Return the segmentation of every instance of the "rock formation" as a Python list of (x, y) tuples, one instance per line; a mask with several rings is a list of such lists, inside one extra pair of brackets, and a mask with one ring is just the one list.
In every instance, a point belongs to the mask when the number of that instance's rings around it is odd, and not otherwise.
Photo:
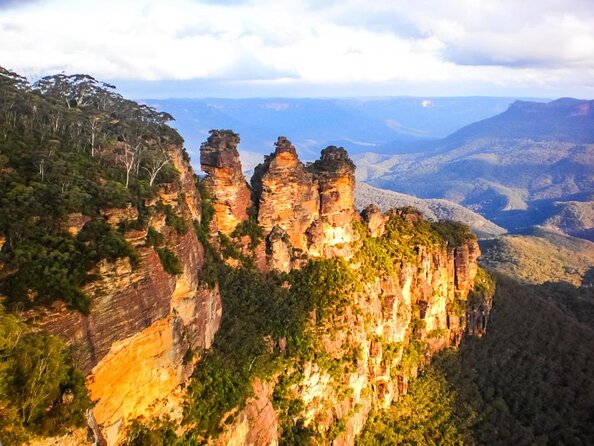
[[(40, 327), (69, 339), (78, 347), (80, 358), (88, 375), (87, 384), (94, 406), (90, 415), (109, 445), (117, 444), (127, 423), (138, 416), (151, 416), (165, 411), (181, 418), (183, 391), (178, 387), (188, 379), (201, 352), (209, 348), (221, 319), (221, 301), (217, 285), (210, 287), (200, 280), (205, 260), (204, 249), (193, 230), (181, 231), (167, 223), (169, 211), (190, 225), (201, 220), (201, 204), (192, 170), (178, 148), (171, 148), (172, 160), (180, 174), (179, 179), (163, 187), (152, 204), (155, 210), (147, 225), (162, 234), (167, 247), (179, 258), (183, 271), (177, 277), (166, 272), (154, 247), (145, 245), (147, 230), (132, 229), (124, 234), (140, 255), (139, 268), (133, 269), (127, 259), (99, 264), (98, 279), (85, 289), (94, 304), (88, 317), (58, 305), (37, 316)], [(321, 319), (314, 322), (320, 355), (338, 367), (332, 373), (313, 359), (289, 366), (283, 373), (294, 377), (286, 392), (299, 403), (294, 414), (306, 428), (321, 434), (325, 444), (352, 446), (372, 409), (385, 408), (407, 392), (408, 380), (416, 376), (418, 365), (443, 348), (457, 345), (467, 325), (473, 333), (482, 334), (486, 320), (487, 306), (475, 307), (467, 316), (461, 308), (473, 286), (479, 249), (474, 239), (452, 246), (445, 243), (416, 243), (400, 259), (392, 259), (393, 269), (382, 274), (368, 275), (352, 290), (342, 311), (331, 316), (330, 322)], [(247, 257), (252, 251), (257, 269), (286, 271), (303, 266), (310, 258), (353, 258), (349, 266), (355, 272), (365, 266), (357, 254), (366, 242), (373, 247), (374, 241), (390, 235), (390, 219), (395, 218), (405, 228), (401, 242), (406, 244), (417, 226), (427, 227), (418, 213), (405, 210), (384, 214), (372, 206), (363, 211), (362, 219), (354, 210), (354, 166), (344, 149), (331, 146), (322, 151), (321, 158), (307, 167), (298, 159), (295, 147), (284, 136), (278, 139), (275, 150), (255, 171), (250, 190), (243, 175), (237, 150), (238, 136), (228, 131), (213, 131), (201, 148), (201, 164), (207, 175), (204, 181), (214, 205), (213, 232), (231, 235), (241, 222), (255, 223), (247, 213), (254, 197), (258, 223), (264, 231), (259, 245), (247, 234), (226, 238), (238, 248), (239, 257)], [(279, 376), (252, 380), (253, 395), (244, 406), (231, 411), (221, 435), (209, 443), (215, 445), (278, 445), (284, 427), (272, 403)], [(102, 214), (114, 224), (135, 218), (130, 209), (108, 209)], [(86, 221), (74, 215), (67, 229), (76, 233)], [(286, 354), (287, 338), (276, 341), (280, 355)], [(260, 254), (266, 245), (266, 262), (259, 262)], [(242, 265), (236, 257), (232, 266)]]
[(248, 219), (248, 210), (251, 205), (251, 194), (243, 174), (237, 146), (239, 142), (239, 136), (231, 131), (212, 130), (208, 139), (200, 148), (200, 161), (202, 170), (207, 174), (204, 184), (212, 198), (215, 213), (213, 222), (217, 230), (228, 236), (236, 228), (239, 223)]
[[(467, 317), (455, 303), (465, 301), (472, 290), (479, 250), (475, 240), (469, 240), (459, 246), (419, 246), (415, 258), (403, 263), (394, 273), (381, 277), (375, 277), (363, 285), (362, 290), (354, 292), (342, 314), (333, 316), (331, 324), (317, 328), (317, 334), (323, 352), (338, 368), (347, 367), (337, 375), (320, 366), (313, 360), (286, 370), (278, 377), (296, 376), (289, 392), (302, 410), (291, 415), (295, 419), (299, 419), (303, 427), (318, 435), (318, 443), (345, 446), (352, 446), (363, 428), (371, 410), (387, 407), (407, 392), (409, 380), (415, 378), (420, 364), (428, 360), (433, 353), (458, 344), (465, 329)], [(262, 446), (279, 443), (281, 430), (276, 416), (258, 416), (273, 390), (263, 394), (261, 382), (255, 382), (254, 388), (255, 397), (248, 400), (246, 407), (235, 416), (236, 422), (225, 429), (225, 442), (212, 444), (250, 444)], [(384, 232), (384, 226), (388, 218), (372, 208), (367, 213), (367, 223), (375, 236)], [(412, 224), (423, 224), (414, 214), (402, 214)], [(277, 384), (277, 378), (268, 383), (269, 389)], [(354, 350), (359, 355), (353, 363), (351, 357)], [(332, 425), (342, 425), (342, 430), (334, 431)], [(279, 434), (271, 439), (271, 433)]]
[(285, 137), (279, 137), (276, 146), (275, 152), (265, 158), (264, 163), (257, 166), (252, 179), (252, 186), (258, 201), (258, 223), (263, 227), (265, 234), (269, 234), (275, 226), (284, 231), (289, 247), (302, 253), (308, 252), (308, 244), (306, 232), (313, 222), (319, 218), (320, 199), (317, 185), (311, 173), (306, 170), (304, 165), (298, 158), (295, 147)]
[[(87, 374), (87, 386), (94, 405), (92, 414), (109, 445), (116, 444), (127, 422), (139, 416), (149, 416), (159, 409), (156, 402), (165, 398), (173, 398), (177, 387), (189, 377), (193, 370), (192, 353), (200, 354), (203, 350), (209, 348), (221, 319), (221, 303), (217, 288), (210, 289), (199, 281), (204, 261), (204, 251), (193, 230), (180, 233), (166, 223), (166, 215), (156, 211), (147, 223), (162, 234), (168, 247), (174, 252), (184, 270), (179, 276), (169, 275), (164, 269), (154, 248), (145, 245), (147, 230), (129, 230), (124, 236), (136, 249), (140, 257), (139, 266), (134, 270), (127, 259), (121, 259), (114, 263), (103, 261), (96, 270), (99, 279), (86, 286), (84, 292), (93, 299), (89, 316), (68, 309), (63, 305), (56, 305), (32, 316), (39, 327), (65, 338), (76, 347), (79, 360)], [(172, 212), (182, 218), (191, 229), (192, 220), (200, 220), (200, 197), (196, 188), (194, 173), (178, 147), (171, 147), (171, 161), (180, 173), (178, 180), (163, 187), (153, 202), (171, 206)], [(111, 210), (105, 213), (112, 221), (121, 221), (130, 219), (130, 209)]]
[(321, 158), (310, 166), (308, 170), (312, 172), (317, 182), (320, 196), (320, 204), (319, 219), (308, 231), (308, 245), (310, 255), (329, 257), (335, 256), (348, 257), (350, 253), (350, 243), (354, 241), (354, 235), (352, 224), (356, 214), (354, 203), (355, 173), (355, 165), (350, 159), (345, 149), (329, 146), (321, 152)]
[(321, 159), (307, 167), (299, 160), (294, 146), (284, 137), (279, 137), (275, 152), (265, 158), (265, 162), (257, 166), (251, 182), (258, 209), (258, 222), (263, 228), (268, 237), (269, 266), (273, 269), (286, 271), (299, 264), (302, 255), (330, 257), (336, 256), (349, 257), (351, 253), (349, 244), (354, 240), (352, 222), (355, 215), (354, 203), (355, 167), (344, 149), (332, 146), (323, 150)]

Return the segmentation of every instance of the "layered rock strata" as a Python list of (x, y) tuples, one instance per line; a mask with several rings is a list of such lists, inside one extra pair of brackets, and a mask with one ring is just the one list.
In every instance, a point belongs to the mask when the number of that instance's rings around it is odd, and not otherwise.
[[(99, 279), (87, 285), (83, 291), (92, 299), (90, 315), (68, 310), (64, 305), (57, 305), (33, 316), (39, 327), (62, 337), (75, 346), (78, 359), (87, 375), (87, 386), (94, 405), (91, 413), (108, 445), (116, 444), (127, 422), (139, 416), (150, 416), (158, 407), (158, 401), (173, 396), (177, 387), (188, 379), (193, 369), (192, 357), (210, 346), (221, 319), (221, 303), (217, 288), (210, 289), (200, 283), (200, 274), (204, 261), (204, 250), (192, 229), (192, 220), (200, 220), (200, 197), (196, 188), (194, 172), (182, 155), (181, 148), (171, 147), (171, 161), (180, 173), (178, 180), (162, 187), (153, 203), (171, 207), (171, 211), (185, 221), (189, 230), (181, 234), (166, 224), (166, 216), (160, 212), (152, 213), (148, 224), (163, 235), (166, 245), (178, 258), (183, 271), (175, 277), (165, 271), (155, 249), (145, 245), (147, 230), (133, 230), (126, 232), (125, 237), (136, 249), (139, 255), (139, 266), (133, 269), (127, 259), (121, 259), (114, 263), (102, 261), (95, 272)], [(129, 208), (120, 210), (110, 209), (104, 213), (110, 221), (127, 221), (134, 217)]]
[(269, 266), (273, 269), (286, 271), (300, 264), (302, 256), (327, 257), (339, 256), (348, 258), (351, 254), (350, 244), (354, 239), (352, 224), (355, 213), (354, 203), (355, 167), (344, 149), (331, 146), (323, 150), (321, 159), (307, 167), (299, 160), (294, 146), (284, 137), (278, 137), (275, 152), (266, 157), (264, 163), (257, 166), (251, 182), (258, 211), (258, 223), (262, 226), (267, 237), (267, 245), (269, 256)]
[(238, 224), (248, 219), (248, 210), (251, 205), (251, 192), (244, 177), (237, 147), (239, 143), (239, 136), (231, 131), (217, 130), (212, 130), (208, 139), (200, 148), (200, 158), (201, 168), (207, 175), (203, 182), (211, 197), (214, 208), (214, 218), (213, 223), (217, 230), (226, 235), (231, 234)]
[(356, 215), (354, 203), (355, 175), (355, 165), (350, 159), (345, 149), (329, 146), (321, 152), (321, 158), (311, 165), (308, 169), (313, 174), (318, 186), (320, 201), (319, 219), (308, 229), (308, 248), (310, 255), (317, 256), (332, 257), (336, 256), (347, 257), (351, 254), (350, 243), (354, 241), (355, 237), (352, 224)]
[(317, 184), (312, 173), (308, 172), (303, 164), (298, 158), (295, 147), (285, 137), (279, 137), (276, 146), (275, 152), (265, 158), (264, 163), (257, 166), (251, 182), (258, 204), (258, 222), (266, 234), (270, 234), (275, 227), (279, 228), (286, 238), (288, 246), (303, 253), (308, 253), (308, 243), (306, 232), (314, 222), (319, 219), (320, 203), (320, 198)]

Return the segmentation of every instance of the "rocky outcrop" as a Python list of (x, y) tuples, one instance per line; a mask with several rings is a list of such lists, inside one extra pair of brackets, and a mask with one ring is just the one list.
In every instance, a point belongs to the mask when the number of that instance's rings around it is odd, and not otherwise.
[[(275, 226), (283, 230), (291, 248), (301, 253), (308, 253), (308, 241), (305, 233), (319, 217), (320, 198), (317, 185), (311, 173), (306, 170), (304, 165), (298, 158), (295, 147), (285, 137), (279, 137), (276, 146), (275, 152), (265, 158), (264, 163), (257, 166), (252, 179), (252, 186), (258, 201), (258, 223), (263, 227), (265, 234), (270, 234)], [(290, 265), (286, 265), (280, 269), (287, 270)], [(278, 263), (278, 259), (272, 262)]]
[[(126, 238), (139, 254), (139, 265), (134, 269), (126, 258), (113, 263), (105, 261), (99, 264), (95, 272), (98, 279), (87, 285), (83, 291), (91, 298), (92, 306), (88, 315), (68, 310), (63, 304), (30, 315), (39, 327), (62, 337), (75, 346), (78, 359), (87, 375), (87, 386), (94, 405), (91, 414), (109, 445), (115, 444), (127, 422), (141, 415), (149, 416), (159, 409), (158, 400), (173, 398), (177, 387), (189, 377), (193, 369), (193, 362), (205, 348), (209, 348), (221, 319), (221, 303), (217, 287), (210, 289), (199, 282), (204, 260), (203, 248), (192, 229), (192, 220), (200, 220), (201, 205), (193, 171), (179, 148), (170, 147), (171, 161), (180, 174), (175, 182), (163, 185), (152, 203), (157, 210), (150, 215), (148, 224), (163, 235), (165, 245), (177, 256), (184, 271), (176, 277), (166, 272), (154, 248), (145, 245), (147, 230), (135, 229), (125, 233)], [(127, 208), (122, 210), (112, 209), (103, 212), (107, 219), (114, 223), (133, 219), (138, 214)], [(185, 222), (188, 230), (180, 232), (167, 224), (166, 215), (159, 211), (159, 207), (170, 206), (170, 211)]]
[[(258, 209), (258, 222), (264, 229), (265, 234), (269, 234), (268, 243), (269, 264), (272, 269), (286, 271), (299, 265), (303, 255), (318, 257), (328, 257), (339, 256), (348, 258), (351, 254), (350, 244), (355, 238), (352, 223), (356, 214), (354, 206), (355, 167), (344, 149), (331, 146), (323, 150), (321, 159), (307, 167), (299, 160), (294, 146), (284, 137), (278, 137), (275, 152), (265, 158), (265, 162), (257, 166), (251, 182)], [(279, 229), (283, 235), (283, 245), (279, 241)], [(287, 259), (286, 252), (291, 253), (291, 259)]]
[(371, 236), (376, 238), (382, 236), (385, 230), (385, 225), (388, 219), (388, 217), (382, 213), (380, 209), (375, 204), (370, 204), (361, 212), (361, 216), (369, 229)]
[(321, 151), (321, 158), (311, 165), (308, 169), (313, 174), (318, 186), (320, 198), (319, 220), (308, 230), (308, 248), (310, 255), (329, 257), (339, 256), (348, 258), (351, 252), (349, 244), (355, 240), (352, 224), (356, 215), (354, 203), (355, 175), (355, 165), (350, 159), (345, 149), (331, 146)]
[(215, 212), (213, 223), (218, 231), (226, 235), (232, 233), (239, 223), (248, 219), (248, 210), (251, 205), (251, 192), (248, 187), (243, 173), (237, 147), (239, 143), (239, 136), (231, 131), (219, 130), (212, 130), (208, 139), (200, 148), (200, 161), (202, 170), (207, 174), (204, 184), (211, 197)]
[[(217, 285), (210, 288), (199, 279), (204, 265), (204, 249), (193, 230), (184, 231), (169, 222), (172, 214), (188, 223), (201, 220), (201, 204), (193, 172), (178, 150), (171, 148), (172, 160), (180, 175), (177, 181), (164, 185), (153, 200), (148, 225), (163, 235), (164, 243), (179, 258), (183, 272), (176, 276), (166, 273), (155, 248), (146, 245), (147, 229), (132, 229), (124, 235), (139, 253), (139, 266), (134, 270), (127, 259), (97, 265), (97, 279), (84, 289), (94, 304), (88, 316), (57, 306), (35, 316), (40, 327), (71, 340), (88, 375), (87, 386), (94, 404), (90, 416), (108, 445), (117, 444), (127, 423), (137, 417), (167, 414), (180, 419), (183, 393), (179, 385), (188, 379), (202, 351), (209, 348), (221, 319), (221, 301)], [(372, 409), (384, 408), (407, 392), (409, 380), (416, 376), (418, 366), (445, 347), (458, 345), (465, 329), (477, 334), (484, 332), (488, 308), (472, 305), (466, 315), (463, 309), (477, 273), (476, 260), (480, 253), (475, 240), (457, 245), (416, 243), (388, 274), (366, 276), (351, 293), (342, 311), (313, 323), (319, 348), (314, 356), (326, 357), (326, 366), (308, 358), (304, 363), (288, 365), (282, 373), (291, 377), (282, 395), (291, 395), (296, 402), (291, 415), (304, 428), (319, 434), (323, 444), (352, 446)], [(306, 167), (298, 158), (295, 147), (285, 138), (278, 138), (275, 151), (256, 168), (250, 191), (243, 176), (237, 150), (238, 136), (229, 131), (214, 131), (201, 149), (201, 163), (208, 176), (204, 179), (215, 209), (210, 233), (232, 234), (240, 223), (246, 221), (253, 191), (259, 225), (264, 229), (260, 245), (247, 233), (219, 239), (220, 245), (234, 242), (237, 249), (234, 267), (241, 264), (240, 258), (251, 256), (257, 269), (284, 271), (299, 267), (313, 257), (352, 257), (363, 245), (364, 226), (353, 223), (361, 219), (354, 209), (354, 166), (344, 149), (331, 146), (322, 151), (320, 160)], [(279, 445), (283, 422), (272, 403), (281, 376), (253, 379), (253, 393), (245, 405), (226, 414), (224, 433), (210, 443), (216, 445)], [(370, 206), (361, 215), (371, 237), (379, 238), (391, 230), (387, 223), (391, 217), (399, 217), (401, 225), (424, 225), (420, 214), (408, 209), (385, 214)], [(115, 225), (138, 217), (132, 208), (103, 210), (104, 217)], [(86, 222), (74, 214), (67, 227), (75, 234)], [(278, 341), (279, 355), (287, 353), (287, 338)], [(364, 267), (359, 256), (349, 265), (355, 272)], [(402, 243), (412, 236), (404, 233)]]
[(279, 431), (278, 419), (272, 403), (272, 393), (274, 389), (274, 385), (256, 379), (252, 385), (253, 395), (247, 402), (245, 409), (234, 415), (234, 421), (231, 428), (227, 430), (215, 440), (211, 442), (212, 446), (242, 446), (259, 445), (274, 446), (278, 445)]

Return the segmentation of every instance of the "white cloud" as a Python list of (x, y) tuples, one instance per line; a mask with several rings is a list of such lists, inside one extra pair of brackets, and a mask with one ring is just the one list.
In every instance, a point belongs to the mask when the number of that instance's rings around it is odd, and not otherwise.
[(452, 0), (378, 1), (348, 0), (334, 2), (289, 0), (285, 1), (262, 0), (217, 2), (136, 0), (126, 1), (45, 0), (36, 2), (10, 2), (0, 13), (0, 64), (26, 74), (42, 74), (55, 71), (84, 72), (106, 79), (173, 80), (191, 79), (312, 84), (389, 83), (447, 83), (474, 82), (496, 85), (539, 85), (552, 88), (570, 86), (588, 89), (594, 72), (594, 4), (588, 0), (523, 0)]

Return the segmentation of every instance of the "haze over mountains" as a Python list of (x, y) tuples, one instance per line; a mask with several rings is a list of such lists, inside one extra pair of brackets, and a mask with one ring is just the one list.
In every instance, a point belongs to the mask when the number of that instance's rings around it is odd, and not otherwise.
[(145, 100), (146, 104), (171, 113), (175, 118), (174, 125), (184, 137), (191, 154), (195, 153), (212, 128), (231, 128), (241, 135), (241, 151), (268, 155), (278, 135), (285, 135), (294, 142), (303, 159), (316, 159), (320, 150), (331, 144), (345, 146), (351, 154), (368, 151), (383, 153), (397, 153), (418, 149), (414, 142), (442, 138), (468, 124), (503, 112), (515, 99), (502, 97), (389, 97), (383, 98), (307, 99), (289, 98), (221, 99), (214, 98), (190, 99)]
[[(571, 99), (560, 99), (546, 104), (518, 101), (502, 114), (467, 126), (441, 140), (428, 143), (425, 151), (412, 154), (379, 156), (374, 153), (362, 154), (355, 157), (359, 168), (359, 178), (374, 185), (428, 198), (443, 198), (453, 201), (477, 212), (509, 230), (517, 230), (537, 224), (573, 221), (564, 225), (570, 233), (588, 235), (591, 228), (592, 198), (594, 191), (594, 102)], [(576, 202), (568, 209), (564, 202)], [(576, 222), (576, 215), (578, 220), (591, 222), (583, 224)], [(554, 217), (562, 213), (568, 218)]]

